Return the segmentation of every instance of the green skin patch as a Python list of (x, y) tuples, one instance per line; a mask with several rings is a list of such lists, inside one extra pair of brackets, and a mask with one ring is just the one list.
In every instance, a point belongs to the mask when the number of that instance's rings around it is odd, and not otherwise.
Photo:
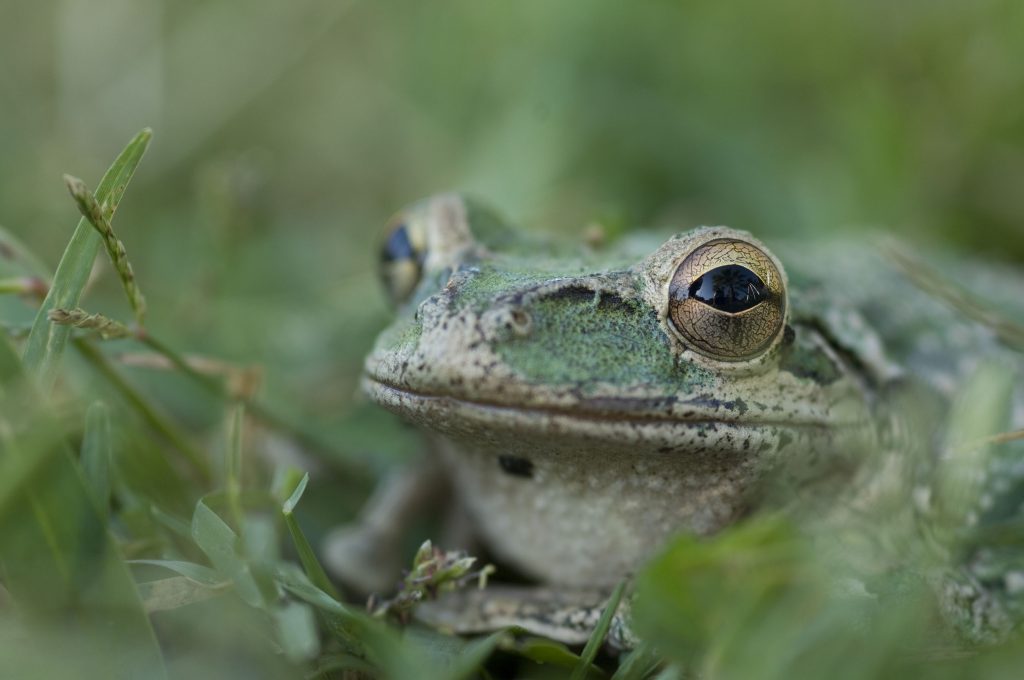
[(364, 388), (371, 399), (440, 435), (437, 452), (459, 495), (495, 554), (545, 582), (609, 585), (634, 569), (675, 530), (712, 534), (744, 512), (762, 479), (782, 466), (789, 481), (816, 474), (815, 463), (837, 456), (839, 439), (858, 435), (863, 427), (862, 396), (817, 329), (809, 325), (775, 335), (763, 354), (748, 360), (726, 361), (703, 355), (682, 340), (667, 313), (669, 284), (681, 261), (700, 244), (732, 239), (762, 249), (751, 235), (724, 228), (694, 230), (656, 243), (631, 242), (620, 250), (562, 252), (475, 240), (460, 199), (448, 196), (414, 208), (400, 222), (424, 244), (422, 281), (367, 358)]
[[(523, 308), (532, 321), (530, 333), (520, 337), (510, 330), (493, 342), (493, 348), (506, 364), (526, 380), (539, 384), (577, 384), (584, 390), (596, 384), (662, 386), (666, 394), (689, 393), (714, 384), (715, 374), (695, 364), (683, 362), (672, 352), (671, 343), (654, 310), (641, 299), (620, 296), (616, 293), (572, 286), (566, 290), (553, 293), (532, 301)], [(564, 262), (550, 260), (548, 268), (526, 267), (521, 263), (505, 258), (500, 262), (484, 262), (467, 266), (466, 271), (456, 273), (452, 279), (459, 283), (448, 304), (452, 314), (464, 310), (480, 314), (498, 300), (561, 279), (587, 275), (585, 264), (567, 267)], [(422, 322), (407, 308), (403, 318), (383, 333), (377, 346), (394, 349), (418, 343), (422, 332)], [(428, 281), (418, 292), (418, 302), (439, 288)], [(640, 284), (629, 272), (619, 272), (613, 276), (628, 277), (628, 288), (635, 290)]]
[(528, 305), (525, 310), (533, 320), (529, 337), (512, 337), (494, 347), (497, 352), (508, 365), (529, 380), (541, 383), (579, 383), (584, 389), (598, 382), (627, 386), (636, 384), (661, 385), (668, 394), (687, 393), (712, 384), (715, 377), (700, 367), (679, 362), (670, 349), (669, 340), (657, 319), (656, 313), (639, 300), (622, 298), (612, 293), (595, 293), (584, 288), (572, 288), (565, 293), (539, 300)]
[[(882, 445), (874, 415), (886, 412), (893, 397), (921, 402), (917, 389), (942, 413), (942, 397), (974, 370), (979, 356), (996, 356), (989, 331), (964, 322), (963, 315), (914, 290), (898, 272), (886, 272), (873, 251), (849, 247), (817, 251), (800, 242), (780, 260), (749, 233), (721, 227), (701, 228), (656, 241), (633, 238), (608, 250), (561, 251), (516, 240), (517, 232), (481, 218), (457, 196), (447, 194), (414, 206), (400, 215), (409, 232), (420, 236), (423, 280), (367, 358), (363, 389), (377, 403), (434, 433), (435, 462), (496, 559), (571, 596), (573, 617), (586, 605), (574, 588), (606, 589), (637, 570), (675, 532), (709, 536), (759, 508), (820, 499), (824, 521), (864, 512), (860, 491), (872, 502), (878, 486), (856, 478), (862, 461), (876, 459)], [(697, 299), (729, 317), (673, 313), (692, 298), (678, 294), (707, 273), (682, 268), (696, 251), (714, 243), (758, 250), (769, 263), (749, 261), (776, 287), (776, 296), (737, 311), (730, 306), (744, 289), (721, 287)], [(782, 303), (769, 343), (752, 355), (699, 346), (692, 338), (726, 325), (736, 333), (719, 334), (723, 341), (745, 342), (742, 313), (771, 302)], [(975, 602), (956, 587), (950, 608), (975, 613)], [(524, 622), (516, 617), (482, 621), (483, 630)], [(727, 247), (716, 255), (718, 267), (746, 266), (729, 260)], [(547, 626), (543, 634), (574, 640), (561, 626)], [(909, 384), (916, 392), (881, 390)]]

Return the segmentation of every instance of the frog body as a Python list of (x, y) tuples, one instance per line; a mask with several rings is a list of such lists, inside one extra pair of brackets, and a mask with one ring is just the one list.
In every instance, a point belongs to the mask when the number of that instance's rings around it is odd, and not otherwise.
[[(385, 279), (398, 305), (395, 323), (382, 333), (366, 361), (362, 390), (374, 401), (429, 431), (456, 495), (494, 555), (541, 583), (564, 587), (605, 588), (631, 574), (675, 531), (711, 535), (755, 509), (768, 495), (768, 480), (778, 489), (844, 483), (879, 436), (878, 403), (886, 387), (908, 376), (919, 378), (944, 399), (954, 399), (957, 385), (981, 360), (999, 355), (1016, 371), (1021, 357), (1001, 348), (990, 330), (916, 289), (868, 248), (815, 251), (799, 244), (779, 259), (751, 234), (723, 227), (699, 228), (659, 240), (632, 238), (620, 250), (585, 250), (562, 257), (518, 240), (488, 218), (484, 234), (474, 235), (474, 207), (458, 195), (442, 195), (413, 206), (396, 217), (385, 253)], [(1016, 426), (1024, 424), (1024, 399), (1015, 395)], [(918, 343), (902, 336), (917, 332)]]

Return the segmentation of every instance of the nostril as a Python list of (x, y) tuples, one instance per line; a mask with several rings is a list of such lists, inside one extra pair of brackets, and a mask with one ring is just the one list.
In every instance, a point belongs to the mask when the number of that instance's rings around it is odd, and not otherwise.
[(518, 336), (525, 336), (529, 334), (532, 328), (532, 317), (526, 312), (520, 309), (515, 309), (510, 312), (507, 326)]

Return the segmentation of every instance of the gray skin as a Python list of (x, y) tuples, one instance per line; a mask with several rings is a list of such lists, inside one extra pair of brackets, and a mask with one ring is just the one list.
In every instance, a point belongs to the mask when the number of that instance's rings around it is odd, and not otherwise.
[[(770, 501), (772, 488), (828, 488), (851, 478), (859, 455), (879, 437), (878, 403), (889, 388), (911, 378), (945, 401), (982, 357), (1005, 356), (1016, 371), (1021, 358), (1000, 349), (992, 329), (969, 320), (904, 279), (872, 251), (850, 248), (837, 252), (796, 249), (781, 262), (751, 234), (722, 227), (695, 229), (660, 242), (634, 238), (612, 250), (595, 248), (559, 257), (515, 237), (454, 194), (424, 200), (399, 214), (395, 223), (408, 231), (419, 259), (414, 270), (385, 271), (395, 296), (408, 295), (366, 359), (363, 390), (374, 401), (429, 431), (435, 455), (379, 492), (358, 525), (336, 532), (327, 543), (327, 562), (341, 578), (371, 591), (393, 584), (394, 544), (404, 523), (443, 493), (468, 515), (472, 527), (499, 561), (551, 588), (548, 592), (502, 589), (462, 595), (457, 604), (427, 615), (455, 630), (472, 631), (516, 623), (569, 643), (585, 640), (609, 587), (635, 572), (675, 531), (710, 535)], [(719, 239), (749, 244), (764, 252), (780, 275), (784, 320), (760, 353), (740, 360), (716, 358), (691, 346), (670, 318), (670, 282), (681, 262), (699, 246)], [(1016, 424), (1024, 424), (1021, 394), (1016, 394)]]

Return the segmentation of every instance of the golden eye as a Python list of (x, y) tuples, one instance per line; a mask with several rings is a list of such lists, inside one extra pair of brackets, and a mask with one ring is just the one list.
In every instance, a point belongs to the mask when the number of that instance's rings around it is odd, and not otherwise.
[(734, 239), (722, 239), (706, 243), (693, 250), (678, 266), (669, 287), (669, 318), (672, 326), (688, 345), (712, 358), (724, 361), (738, 361), (750, 359), (766, 351), (782, 330), (785, 321), (786, 299), (782, 275), (770, 257), (759, 248), (745, 241)]
[(408, 300), (419, 283), (422, 276), (423, 264), (426, 258), (426, 237), (425, 230), (419, 220), (403, 220), (400, 216), (392, 221), (386, 240), (382, 245), (380, 253), (380, 275), (385, 288), (393, 303), (398, 305)]

